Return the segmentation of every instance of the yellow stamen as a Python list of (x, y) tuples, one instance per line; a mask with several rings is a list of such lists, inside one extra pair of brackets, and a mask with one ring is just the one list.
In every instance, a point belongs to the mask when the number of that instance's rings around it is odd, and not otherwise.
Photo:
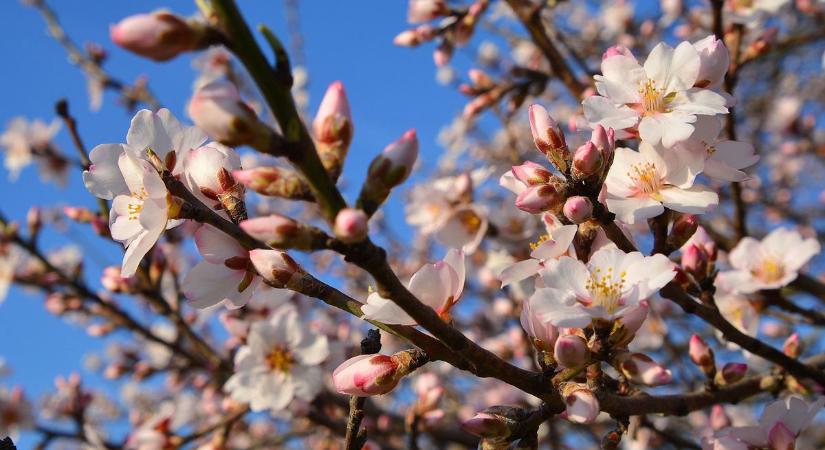
[(286, 348), (282, 346), (275, 346), (266, 357), (267, 363), (272, 371), (288, 372), (294, 363), (294, 359), (290, 351)]
[(662, 201), (662, 197), (660, 193), (663, 184), (662, 180), (657, 171), (656, 167), (653, 163), (647, 162), (633, 165), (631, 171), (626, 174), (633, 182), (636, 188), (636, 195), (648, 197), (658, 201)]
[(603, 271), (597, 267), (586, 284), (586, 288), (590, 293), (592, 297), (592, 302), (590, 306), (600, 306), (604, 308), (608, 314), (612, 314), (622, 304), (622, 293), (624, 289), (626, 281), (626, 272), (621, 272), (616, 278), (613, 268), (611, 267)]

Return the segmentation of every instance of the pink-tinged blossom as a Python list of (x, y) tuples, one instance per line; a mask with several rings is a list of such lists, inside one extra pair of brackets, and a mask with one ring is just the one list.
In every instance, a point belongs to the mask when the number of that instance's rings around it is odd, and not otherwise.
[(165, 61), (173, 58), (183, 52), (197, 48), (202, 34), (201, 27), (195, 27), (191, 25), (184, 19), (166, 11), (161, 10), (148, 14), (140, 14), (127, 17), (111, 27), (110, 32), (112, 41), (119, 46), (142, 56), (158, 61)]
[(660, 43), (652, 50), (643, 66), (632, 57), (621, 54), (612, 55), (601, 62), (602, 74), (595, 77), (598, 95), (586, 98), (583, 103), (586, 118), (592, 125), (600, 124), (607, 128), (637, 132), (641, 139), (652, 144), (662, 143), (666, 148), (688, 138), (693, 132), (697, 115), (712, 115), (728, 113), (725, 98), (712, 90), (694, 87), (700, 74), (701, 60), (699, 53), (689, 42), (682, 42), (675, 49), (664, 43)]
[(703, 161), (702, 172), (709, 177), (724, 181), (734, 181), (738, 182), (747, 180), (749, 176), (743, 169), (753, 166), (759, 161), (759, 155), (756, 155), (753, 147), (750, 143), (719, 139), (723, 124), (719, 118), (707, 116), (699, 116), (695, 124), (695, 130), (690, 138), (676, 145), (672, 150), (678, 152), (689, 152), (699, 159)]
[(52, 142), (55, 136), (60, 129), (60, 121), (54, 120), (48, 124), (40, 120), (28, 121), (22, 117), (17, 117), (10, 122), (5, 130), (0, 136), (0, 147), (4, 147), (4, 166), (8, 170), (11, 181), (15, 181), (18, 177), (21, 170), (30, 164), (36, 155), (43, 155), (51, 149), (56, 148)]
[(339, 81), (334, 81), (328, 88), (323, 98), (313, 121), (312, 127), (315, 138), (321, 143), (328, 144), (339, 143), (345, 148), (349, 146), (353, 133), (353, 126), (352, 115), (350, 107), (343, 84)]
[(804, 238), (796, 231), (785, 228), (777, 228), (760, 241), (750, 237), (743, 238), (729, 254), (729, 260), (732, 270), (720, 273), (719, 283), (730, 290), (745, 294), (764, 289), (776, 289), (785, 286), (797, 278), (800, 269), (814, 256), (820, 252), (820, 245), (815, 238)]
[(572, 422), (582, 424), (589, 424), (594, 422), (599, 414), (600, 408), (599, 402), (594, 393), (583, 384), (570, 383), (561, 386), (561, 394), (565, 404), (565, 411), (564, 415), (566, 419)]
[(417, 23), (426, 22), (434, 19), (447, 13), (449, 10), (445, 0), (409, 0), (407, 15), (407, 20), (411, 23)]
[(568, 198), (565, 202), (563, 209), (563, 213), (567, 219), (576, 224), (583, 223), (591, 218), (593, 210), (593, 206), (591, 201), (587, 197), (579, 196), (574, 196)]
[(822, 409), (825, 404), (825, 398), (821, 397), (812, 403), (808, 403), (800, 397), (793, 395), (785, 399), (778, 400), (768, 405), (763, 412), (758, 425), (752, 426), (733, 427), (721, 430), (718, 434), (737, 440), (750, 448), (766, 448), (784, 450), (795, 448), (795, 440), (803, 430), (808, 427), (812, 420)]
[(232, 174), (241, 168), (240, 158), (236, 151), (219, 143), (213, 142), (187, 153), (183, 161), (184, 173), (184, 180), (186, 187), (206, 205), (218, 209), (222, 203), (221, 198), (227, 194), (241, 195), (243, 191), (242, 185), (237, 184)]
[(574, 225), (564, 225), (552, 214), (547, 213), (542, 217), (546, 227), (546, 232), (533, 247), (529, 259), (516, 262), (503, 268), (499, 275), (503, 287), (518, 282), (535, 275), (543, 268), (546, 261), (557, 258), (566, 254), (572, 254), (572, 244), (578, 227)]
[(266, 139), (266, 129), (259, 121), (254, 111), (243, 101), (235, 84), (225, 80), (216, 80), (198, 88), (189, 103), (188, 112), (195, 124), (206, 132), (215, 140), (228, 146), (251, 145), (260, 143), (262, 138)]
[(520, 317), (520, 322), (522, 327), (531, 339), (533, 344), (536, 348), (545, 352), (552, 352), (559, 334), (559, 329), (549, 321), (538, 315), (536, 310), (533, 306), (533, 296), (524, 300)]
[(233, 400), (250, 405), (250, 409), (255, 412), (267, 410), (274, 412), (282, 411), (296, 398), (305, 401), (310, 401), (319, 393), (323, 386), (323, 373), (320, 365), (329, 355), (327, 339), (303, 324), (293, 307), (285, 307), (278, 310), (267, 320), (254, 322), (250, 328), (246, 344), (239, 349), (235, 356), (235, 372), (224, 385), (224, 390)]
[[(463, 251), (450, 249), (442, 261), (425, 265), (414, 274), (409, 281), (408, 288), (413, 295), (444, 318), (449, 318), (451, 309), (460, 299), (463, 291), (465, 280), (465, 259)], [(391, 300), (381, 297), (376, 291), (368, 296), (366, 304), (362, 306), (363, 318), (390, 324), (407, 325), (416, 325), (416, 321)]]
[(683, 213), (696, 214), (707, 212), (718, 204), (718, 196), (713, 190), (701, 185), (694, 185), (694, 179), (701, 170), (701, 161), (684, 152), (679, 152), (655, 147), (646, 142), (641, 142), (639, 152), (625, 148), (616, 149), (615, 158), (606, 179), (607, 191), (606, 205), (621, 221), (630, 224), (660, 215), (667, 208)]
[(515, 206), (521, 210), (533, 214), (537, 214), (547, 211), (559, 211), (565, 198), (564, 193), (565, 188), (563, 180), (555, 176), (544, 177), (544, 174), (536, 164), (528, 162), (520, 166), (515, 166), (500, 177), (499, 184), (517, 195), (515, 201)]
[(642, 300), (649, 298), (676, 276), (673, 264), (665, 256), (658, 254), (647, 258), (638, 252), (626, 253), (617, 249), (604, 248), (594, 253), (587, 264), (567, 256), (547, 262), (544, 269), (539, 272), (545, 287), (537, 289), (532, 298), (531, 303), (539, 317), (552, 323), (558, 327), (586, 327), (594, 320), (621, 321), (624, 315), (634, 310)]
[(238, 308), (249, 302), (254, 296), (264, 298), (277, 295), (274, 289), (262, 283), (262, 279), (255, 270), (250, 260), (249, 251), (240, 246), (234, 239), (209, 225), (202, 225), (195, 234), (195, 242), (200, 253), (204, 259), (191, 269), (184, 279), (181, 288), (191, 305), (197, 308), (206, 308), (221, 303), (230, 308)]
[(586, 342), (581, 336), (575, 335), (565, 335), (557, 338), (554, 348), (553, 355), (557, 363), (564, 368), (576, 368), (581, 367), (588, 361), (590, 353)]
[(302, 268), (285, 252), (274, 250), (254, 249), (249, 252), (249, 257), (252, 264), (257, 271), (267, 282), (271, 286), (277, 288), (284, 288), (297, 277), (303, 276), (304, 272)]
[(694, 87), (716, 89), (721, 88), (730, 63), (730, 55), (723, 41), (719, 39), (714, 35), (709, 35), (693, 44), (700, 58), (700, 67)]

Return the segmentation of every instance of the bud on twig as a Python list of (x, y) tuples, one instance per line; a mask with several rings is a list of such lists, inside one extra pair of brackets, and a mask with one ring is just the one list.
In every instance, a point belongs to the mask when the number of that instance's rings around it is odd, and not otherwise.
[(590, 352), (587, 346), (587, 342), (581, 337), (577, 335), (567, 335), (557, 338), (554, 348), (554, 358), (563, 368), (577, 368), (586, 364), (590, 356)]
[(576, 224), (579, 224), (588, 220), (592, 217), (593, 207), (592, 202), (587, 197), (581, 196), (574, 196), (568, 198), (565, 202), (563, 209), (563, 213), (567, 219)]
[(587, 424), (593, 423), (599, 414), (600, 406), (595, 394), (584, 384), (570, 382), (560, 384), (559, 389), (565, 404), (565, 414), (566, 419), (574, 423)]
[(119, 46), (144, 57), (159, 61), (165, 61), (171, 59), (184, 52), (205, 48), (217, 42), (217, 34), (210, 29), (207, 25), (196, 20), (188, 20), (165, 11), (160, 10), (147, 14), (140, 14), (127, 17), (111, 27), (110, 34), (112, 41)]
[(720, 385), (725, 385), (734, 383), (742, 379), (746, 374), (748, 366), (744, 363), (738, 363), (732, 362), (724, 365), (722, 369), (716, 374), (716, 382)]
[(297, 276), (302, 276), (305, 272), (287, 253), (276, 250), (272, 250), (254, 249), (249, 252), (249, 257), (253, 265), (257, 271), (270, 286), (277, 288), (286, 288), (289, 283)]
[(537, 149), (546, 156), (551, 163), (562, 173), (567, 173), (570, 161), (570, 152), (566, 142), (564, 134), (559, 125), (556, 121), (552, 119), (546, 109), (540, 105), (534, 104), (528, 108), (529, 120), (534, 141)]
[(362, 210), (351, 208), (343, 208), (336, 216), (333, 229), (336, 237), (342, 241), (348, 243), (354, 243), (362, 241), (368, 236), (368, 217)]
[(269, 216), (259, 217), (242, 221), (239, 225), (242, 229), (253, 237), (262, 241), (272, 247), (284, 249), (291, 249), (308, 250), (313, 248), (313, 243), (316, 233), (313, 233), (311, 228), (303, 224), (283, 215), (274, 214)]
[(695, 215), (687, 214), (682, 214), (674, 220), (671, 230), (666, 242), (670, 248), (677, 249), (681, 247), (691, 238), (698, 228), (698, 220)]
[(657, 363), (647, 355), (639, 353), (627, 353), (619, 354), (616, 359), (618, 368), (627, 379), (634, 383), (655, 386), (671, 383), (672, 379), (672, 375), (670, 371)]
[(233, 83), (225, 80), (217, 80), (200, 87), (194, 94), (189, 105), (189, 113), (196, 126), (202, 129), (214, 139), (225, 145), (232, 147), (243, 145), (247, 145), (262, 151), (269, 152), (274, 133), (269, 127), (259, 121), (255, 113), (241, 98), (237, 88)]
[(379, 156), (374, 159), (369, 167), (367, 177), (359, 195), (358, 205), (369, 217), (385, 201), (389, 194), (391, 189), (405, 181), (411, 172), (418, 156), (418, 142), (415, 130), (409, 130), (398, 140), (388, 145)]
[(702, 371), (708, 378), (712, 379), (716, 372), (716, 368), (714, 354), (711, 348), (707, 345), (703, 339), (694, 333), (689, 340), (689, 355), (691, 359)]
[(351, 358), (340, 365), (333, 371), (333, 382), (337, 391), (343, 394), (363, 397), (375, 395), (382, 395), (391, 391), (403, 377), (425, 364), (428, 360), (427, 354), (419, 350), (413, 349), (399, 352), (391, 356), (377, 354), (367, 355), (361, 355)]
[(301, 200), (312, 201), (314, 199), (309, 186), (297, 173), (288, 169), (273, 166), (271, 167), (261, 167), (245, 170), (235, 171), (232, 173), (236, 181), (242, 184), (248, 188), (262, 195), (278, 197), (295, 200)]
[(339, 176), (353, 136), (353, 126), (350, 108), (343, 85), (339, 80), (329, 86), (319, 108), (312, 125), (317, 145), (316, 146), (319, 156), (326, 170), (335, 181)]

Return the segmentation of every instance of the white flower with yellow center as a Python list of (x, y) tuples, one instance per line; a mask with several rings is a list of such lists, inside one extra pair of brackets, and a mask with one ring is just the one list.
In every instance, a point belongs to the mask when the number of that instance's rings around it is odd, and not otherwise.
[(329, 351), (327, 339), (302, 323), (295, 309), (289, 305), (277, 310), (268, 320), (255, 322), (251, 325), (246, 345), (240, 347), (235, 357), (235, 372), (224, 385), (224, 390), (236, 401), (249, 404), (252, 411), (270, 410), (276, 412), (285, 409), (295, 397), (310, 402), (323, 387), (323, 374), (320, 365), (329, 355)]
[(700, 185), (694, 185), (694, 179), (701, 170), (704, 161), (685, 151), (673, 151), (641, 142), (639, 152), (624, 148), (616, 149), (614, 160), (606, 179), (607, 192), (606, 205), (621, 221), (630, 224), (660, 215), (666, 207), (676, 211), (692, 214), (704, 213), (718, 204), (718, 195), (707, 187)]
[(544, 266), (545, 261), (557, 258), (565, 254), (574, 254), (572, 245), (578, 226), (574, 225), (563, 225), (553, 214), (545, 213), (542, 218), (545, 224), (547, 233), (541, 236), (537, 242), (531, 245), (530, 258), (516, 262), (503, 268), (499, 275), (499, 279), (502, 283), (502, 287), (521, 281), (537, 274)]
[(587, 264), (574, 258), (565, 256), (545, 263), (545, 268), (539, 272), (545, 287), (537, 289), (531, 298), (531, 305), (540, 319), (559, 327), (586, 327), (595, 319), (615, 321), (639, 308), (639, 302), (648, 298), (673, 279), (676, 273), (674, 264), (661, 254), (647, 257), (638, 252), (625, 253), (615, 248), (603, 248), (594, 253)]
[(740, 293), (750, 293), (764, 289), (777, 289), (785, 286), (797, 278), (799, 270), (814, 256), (820, 252), (820, 246), (815, 238), (804, 239), (797, 231), (782, 228), (778, 228), (766, 236), (761, 242), (751, 237), (743, 238), (729, 254), (729, 261), (733, 270), (720, 273), (718, 280), (721, 285), (729, 290)]
[(693, 132), (697, 115), (713, 115), (727, 113), (725, 98), (712, 90), (694, 87), (700, 74), (701, 62), (699, 52), (688, 42), (682, 42), (675, 49), (661, 42), (651, 51), (643, 67), (631, 54), (617, 54), (605, 58), (601, 63), (602, 74), (595, 77), (598, 94), (583, 101), (585, 116), (591, 125), (601, 124), (606, 128), (626, 131), (625, 136), (639, 135), (641, 139), (655, 144), (662, 143), (666, 148), (688, 138)]

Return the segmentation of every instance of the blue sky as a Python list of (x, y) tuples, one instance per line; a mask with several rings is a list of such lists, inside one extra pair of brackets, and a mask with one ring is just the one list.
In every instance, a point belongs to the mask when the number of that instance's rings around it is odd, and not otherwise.
[[(302, 2), (300, 10), (310, 82), (310, 99), (313, 112), (329, 82), (343, 80), (352, 105), (356, 132), (344, 178), (357, 187), (373, 155), (409, 128), (417, 128), (422, 146), (422, 156), (431, 168), (439, 151), (434, 140), (439, 128), (463, 108), (463, 99), (457, 92), (436, 84), (430, 46), (412, 50), (393, 46), (392, 38), (405, 27), (406, 1), (371, 1), (355, 2)], [(0, 24), (7, 37), (0, 41), (0, 54), (5, 62), (0, 85), (0, 122), (3, 126), (16, 116), (52, 120), (54, 101), (67, 97), (87, 146), (124, 140), (131, 116), (108, 93), (100, 112), (89, 111), (84, 75), (69, 62), (62, 48), (48, 36), (44, 22), (36, 11), (12, 0), (0, 2)], [(84, 331), (45, 312), (42, 297), (14, 289), (0, 308), (0, 355), (14, 368), (14, 374), (3, 383), (23, 383), (34, 397), (52, 387), (54, 376), (82, 370), (82, 355), (103, 349), (103, 342), (86, 336)], [(98, 42), (109, 51), (108, 70), (116, 77), (129, 82), (141, 75), (148, 76), (150, 85), (162, 103), (185, 121), (185, 107), (195, 73), (190, 67), (190, 56), (161, 64), (138, 58), (109, 43), (108, 26), (126, 16), (163, 7), (186, 16), (195, 12), (194, 2), (176, 0), (164, 1), (121, 1), (55, 0), (49, 2), (76, 43)], [(8, 181), (7, 173), (0, 174), (0, 209), (11, 218), (22, 219), (30, 205), (93, 205), (93, 199), (85, 192), (78, 173), (71, 173), (69, 185), (64, 191), (39, 182), (35, 167), (27, 168), (15, 184)], [(286, 38), (283, 2), (241, 1), (244, 15), (255, 18), (250, 24), (265, 23)], [(116, 264), (120, 255), (114, 246), (88, 236), (98, 260)], [(65, 129), (56, 140), (67, 155), (75, 156)], [(44, 247), (67, 241), (64, 237), (43, 239)], [(94, 384), (100, 379), (83, 374)], [(94, 275), (95, 263), (88, 270)], [(72, 236), (79, 235), (72, 226)]]

